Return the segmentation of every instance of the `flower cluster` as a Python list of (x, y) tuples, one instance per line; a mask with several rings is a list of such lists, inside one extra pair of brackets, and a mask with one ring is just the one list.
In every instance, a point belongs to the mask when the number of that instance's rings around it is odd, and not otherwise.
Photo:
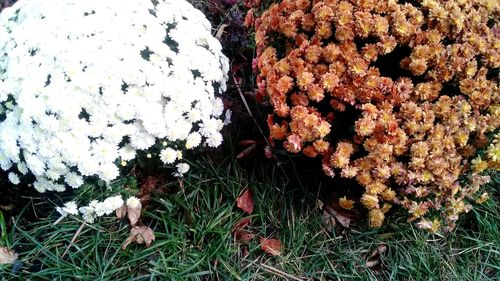
[(221, 144), (222, 138), (220, 131), (223, 126), (223, 102), (215, 95), (225, 90), (229, 63), (221, 51), (221, 45), (211, 34), (211, 26), (203, 14), (184, 0), (141, 1), (58, 1), (49, 5), (43, 0), (22, 0), (0, 13), (0, 128), (0, 164), (2, 169), (9, 172), (9, 179), (16, 185), (22, 175), (35, 175), (34, 187), (41, 192), (49, 190), (62, 191), (67, 187), (77, 188), (82, 185), (86, 177), (95, 176), (107, 182), (119, 177), (119, 165), (134, 159), (138, 151), (146, 151), (154, 146), (161, 147), (160, 158), (165, 164), (177, 165), (177, 176), (187, 172), (189, 165), (181, 162), (183, 151), (204, 145), (215, 147)]
[(106, 215), (109, 215), (116, 211), (117, 212), (121, 208), (127, 207), (130, 208), (135, 208), (140, 210), (142, 206), (139, 198), (133, 197), (129, 197), (125, 202), (120, 194), (115, 196), (109, 197), (102, 201), (92, 200), (87, 206), (79, 207), (75, 201), (69, 201), (65, 203), (62, 207), (56, 207), (56, 210), (61, 216), (58, 221), (55, 222), (55, 224), (69, 215), (80, 215), (85, 222), (90, 223), (94, 223), (96, 218)]
[[(465, 199), (474, 199), (479, 187), (489, 179), (479, 174), (488, 168), (498, 168), (499, 138), (488, 146), (487, 134), (498, 132), (500, 125), (498, 70), (500, 66), (500, 26), (498, 20), (500, 5), (497, 1), (457, 1), (424, 0), (417, 6), (408, 2), (363, 0), (359, 1), (338, 1), (284, 0), (271, 6), (258, 18), (254, 19), (252, 9), (246, 19), (255, 24), (257, 52), (256, 65), (259, 71), (257, 82), (259, 94), (267, 98), (275, 111), (268, 119), (271, 141), (280, 140), (289, 153), (302, 153), (310, 157), (322, 156), (323, 169), (326, 174), (354, 180), (366, 190), (360, 200), (369, 211), (370, 224), (375, 227), (382, 225), (386, 213), (393, 204), (400, 204), (410, 212), (410, 221), (419, 220), (418, 226), (432, 230), (452, 228), (459, 214), (469, 209)], [(336, 120), (347, 114), (355, 120), (352, 126), (335, 126)], [(487, 159), (473, 158), (482, 147), (486, 149)], [(459, 181), (464, 174), (471, 174), (470, 182), (464, 184)], [(353, 201), (342, 197), (340, 205), (351, 207)]]

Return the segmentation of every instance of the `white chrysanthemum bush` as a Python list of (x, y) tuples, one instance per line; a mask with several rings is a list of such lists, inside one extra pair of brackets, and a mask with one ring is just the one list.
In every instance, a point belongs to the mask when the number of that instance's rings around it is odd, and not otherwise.
[[(67, 187), (78, 188), (91, 176), (109, 183), (120, 176), (120, 166), (136, 158), (137, 154), (161, 147), (155, 154), (164, 164), (176, 167), (176, 175), (183, 175), (190, 166), (182, 161), (183, 151), (204, 146), (216, 147), (222, 143), (221, 130), (224, 124), (223, 102), (215, 96), (225, 90), (228, 70), (228, 59), (221, 53), (221, 45), (211, 34), (211, 27), (204, 15), (184, 0), (151, 1), (147, 0), (122, 1), (114, 0), (71, 0), (47, 2), (42, 0), (22, 0), (0, 13), (0, 164), (13, 184), (17, 184), (24, 175), (33, 175), (35, 179), (33, 186), (39, 191), (64, 191)], [(124, 203), (111, 200), (110, 209)], [(98, 210), (103, 214), (110, 210)], [(75, 211), (71, 204), (68, 210)]]

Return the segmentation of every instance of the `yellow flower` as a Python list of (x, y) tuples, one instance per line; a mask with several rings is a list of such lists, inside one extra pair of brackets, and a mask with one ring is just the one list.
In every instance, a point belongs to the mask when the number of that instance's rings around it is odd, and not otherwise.
[(339, 199), (339, 205), (343, 208), (349, 210), (353, 208), (354, 206), (354, 201), (350, 199), (347, 199), (345, 196)]
[(364, 193), (361, 199), (361, 203), (368, 209), (374, 209), (379, 207), (379, 201), (377, 196)]
[(480, 155), (478, 157), (474, 159), (471, 161), (473, 165), (472, 164), (472, 169), (474, 173), (480, 173), (487, 169), (488, 167), (488, 162), (482, 160)]
[(487, 154), (490, 159), (495, 162), (496, 162), (500, 161), (500, 143), (495, 143), (497, 144), (490, 144), (489, 148), (488, 146)]
[(487, 193), (483, 193), (480, 197), (476, 199), (476, 203), (481, 204), (485, 202), (489, 199), (489, 194)]
[(378, 227), (382, 226), (385, 216), (383, 212), (381, 210), (377, 209), (372, 209), (371, 211), (370, 209), (369, 216), (370, 226), (373, 227)]
[(392, 201), (396, 198), (396, 194), (395, 191), (389, 188), (386, 188), (381, 194), (384, 200), (388, 201)]

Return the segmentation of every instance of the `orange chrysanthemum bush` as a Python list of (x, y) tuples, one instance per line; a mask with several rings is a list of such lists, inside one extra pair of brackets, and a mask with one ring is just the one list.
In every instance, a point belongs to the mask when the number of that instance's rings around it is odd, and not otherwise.
[[(487, 194), (479, 195), (480, 186), (490, 180), (483, 172), (488, 168), (499, 169), (500, 145), (498, 130), (500, 124), (499, 85), (500, 49), (499, 2), (492, 0), (460, 0), (384, 1), (366, 0), (336, 1), (285, 0), (272, 5), (255, 20), (257, 52), (258, 84), (260, 94), (266, 96), (275, 111), (268, 119), (271, 140), (281, 145), (290, 153), (302, 153), (310, 157), (322, 157), (322, 169), (328, 176), (352, 179), (365, 189), (359, 203), (368, 209), (370, 226), (377, 227), (383, 224), (386, 212), (396, 203), (409, 210), (409, 221), (418, 221), (418, 227), (433, 230), (451, 230), (460, 214), (470, 209), (469, 201), (485, 201)], [(350, 199), (341, 198), (339, 204), (348, 208), (354, 204)], [(344, 120), (352, 120), (348, 127)]]

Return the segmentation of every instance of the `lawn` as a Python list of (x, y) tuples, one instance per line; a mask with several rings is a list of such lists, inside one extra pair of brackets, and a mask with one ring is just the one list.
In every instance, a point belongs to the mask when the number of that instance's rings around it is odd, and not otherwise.
[[(19, 260), (12, 265), (3, 265), (0, 272), (6, 280), (285, 280), (493, 280), (500, 277), (500, 215), (498, 179), (488, 187), (493, 194), (492, 199), (461, 218), (457, 227), (453, 232), (445, 234), (432, 234), (416, 228), (399, 217), (397, 211), (391, 215), (390, 222), (380, 229), (369, 229), (365, 219), (354, 220), (348, 229), (332, 223), (333, 218), (317, 207), (317, 195), (290, 175), (298, 172), (284, 174), (281, 168), (256, 156), (240, 161), (235, 160), (235, 154), (229, 141), (224, 151), (219, 152), (228, 156), (223, 159), (213, 160), (213, 155), (201, 155), (193, 164), (193, 170), (183, 180), (181, 185), (174, 179), (161, 183), (166, 187), (152, 198), (143, 215), (142, 222), (154, 229), (156, 240), (148, 249), (141, 245), (131, 245), (125, 251), (121, 247), (129, 232), (129, 224), (112, 217), (101, 219), (94, 224), (85, 224), (77, 218), (67, 218), (53, 226), (59, 215), (54, 209), (56, 200), (63, 200), (64, 195), (31, 195), (21, 199), (25, 207), (7, 223), (9, 229), (2, 242), (19, 252)], [(244, 188), (252, 189), (255, 208), (250, 216), (236, 207), (236, 199)], [(281, 255), (273, 256), (261, 250), (259, 241), (260, 237), (279, 239), (282, 244)], [(235, 224), (246, 217), (252, 222), (245, 228), (254, 238), (239, 242), (232, 234)], [(95, 194), (96, 186), (89, 187), (80, 196)], [(115, 185), (130, 184), (126, 178)]]

